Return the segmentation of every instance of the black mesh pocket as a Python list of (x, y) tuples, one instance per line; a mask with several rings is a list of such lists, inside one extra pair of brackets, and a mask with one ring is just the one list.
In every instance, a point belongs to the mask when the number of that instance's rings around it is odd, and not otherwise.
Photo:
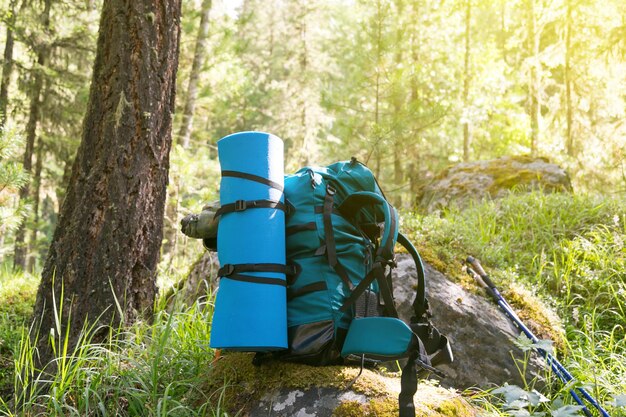
[(369, 290), (365, 290), (361, 296), (355, 301), (354, 308), (355, 318), (370, 317), (377, 317), (382, 316), (382, 307), (379, 301), (379, 294), (373, 291)]

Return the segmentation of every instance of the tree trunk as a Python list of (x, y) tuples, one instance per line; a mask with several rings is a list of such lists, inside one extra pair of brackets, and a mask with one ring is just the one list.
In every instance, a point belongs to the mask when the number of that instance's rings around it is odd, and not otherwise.
[(46, 365), (54, 355), (48, 335), (53, 335), (58, 347), (63, 341), (63, 336), (68, 330), (70, 350), (77, 344), (83, 325), (92, 324), (101, 330), (93, 335), (94, 340), (102, 340), (108, 333), (107, 328), (130, 324), (140, 318), (151, 319), (156, 291), (156, 271), (163, 231), (163, 219), (168, 177), (172, 119), (179, 48), (181, 0), (107, 0), (103, 4), (89, 103), (83, 124), (82, 137), (57, 225), (43, 270), (34, 312), (34, 322), (41, 325), (38, 344), (40, 365)]
[(13, 29), (16, 21), (15, 10), (15, 6), (16, 0), (10, 1), (9, 11), (10, 15), (6, 22), (6, 37), (4, 53), (3, 57), (2, 76), (0, 83), (0, 130), (2, 130), (7, 120), (8, 98), (8, 88), (10, 83), (13, 66), (13, 52), (14, 42)]
[(529, 84), (528, 88), (529, 96), (529, 110), (531, 134), (531, 155), (536, 156), (538, 152), (539, 132), (540, 106), (540, 98), (539, 49), (539, 31), (537, 27), (536, 4), (536, 0), (528, 0), (528, 34), (529, 60), (530, 64), (529, 73)]
[(572, 50), (571, 43), (572, 19), (572, 0), (567, 0), (566, 5), (566, 28), (565, 51), (565, 64), (564, 75), (566, 94), (566, 151), (568, 156), (575, 156), (573, 133), (573, 117), (572, 94), (572, 83), (571, 74), (572, 76), (571, 59)]
[[(403, 124), (403, 112), (406, 99), (404, 89), (401, 83), (396, 80), (392, 89), (393, 93), (393, 128), (395, 132), (393, 140), (393, 180), (395, 191), (392, 196), (393, 204), (398, 208), (402, 207), (402, 188), (404, 180), (404, 174), (402, 161), (405, 160), (404, 155), (404, 146), (406, 146), (406, 139), (402, 128)], [(397, 68), (401, 66), (403, 62), (403, 48), (401, 47), (404, 43), (404, 25), (400, 24), (396, 27), (395, 40), (397, 46), (395, 50), (394, 61)], [(403, 20), (404, 14), (404, 0), (395, 0), (398, 18)]]
[(33, 181), (33, 207), (32, 211), (33, 215), (33, 227), (31, 234), (29, 249), (30, 254), (28, 260), (28, 269), (31, 273), (34, 272), (39, 254), (37, 247), (37, 239), (40, 215), (39, 214), (40, 198), (41, 178), (43, 159), (43, 153), (44, 151), (41, 137), (37, 142), (36, 159), (35, 171)]
[[(313, 153), (315, 146), (315, 135), (313, 131), (314, 127), (309, 123), (310, 118), (307, 113), (308, 105), (305, 103), (306, 97), (301, 104), (300, 124), (302, 128), (302, 145), (300, 148), (298, 162), (300, 166), (306, 166), (310, 164), (310, 159)], [(300, 74), (304, 79), (301, 93), (304, 97), (304, 92), (308, 86), (309, 60), (309, 50), (307, 42), (307, 22), (309, 11), (306, 0), (303, 4), (298, 3), (302, 12), (299, 16), (300, 36), (301, 43), (300, 48), (300, 58), (299, 62), (300, 66)]]
[(200, 25), (195, 47), (195, 51), (190, 74), (181, 127), (179, 133), (180, 142), (185, 149), (189, 147), (198, 92), (198, 84), (200, 73), (206, 57), (206, 47), (208, 36), (210, 19), (209, 18), (210, 12), (212, 5), (212, 0), (203, 0), (201, 11), (201, 18)]
[[(37, 57), (37, 63), (35, 66), (29, 113), (29, 117), (26, 128), (26, 145), (23, 160), (23, 169), (29, 176), (32, 171), (32, 158), (34, 150), (41, 110), (41, 92), (43, 88), (44, 74), (43, 69), (48, 59), (49, 51), (49, 45), (43, 44), (38, 46)], [(27, 246), (25, 241), (26, 229), (26, 225), (24, 221), (20, 226), (16, 233), (15, 241), (14, 260), (13, 268), (24, 270), (26, 266), (27, 250)], [(42, 16), (43, 27), (46, 32), (49, 29), (50, 21), (50, 12), (52, 0), (46, 0), (44, 4), (44, 10)], [(21, 188), (19, 197), (21, 202), (26, 201), (30, 196), (30, 187), (28, 183)]]
[(470, 68), (470, 58), (471, 52), (470, 48), (471, 42), (471, 0), (466, 0), (465, 29), (464, 79), (463, 92), (464, 115), (463, 128), (463, 160), (466, 162), (470, 160), (470, 146), (471, 142), (469, 122), (469, 95), (471, 75)]

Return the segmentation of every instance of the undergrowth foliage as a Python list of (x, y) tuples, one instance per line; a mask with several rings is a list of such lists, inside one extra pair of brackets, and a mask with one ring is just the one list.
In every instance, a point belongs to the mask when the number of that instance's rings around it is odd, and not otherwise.
[[(479, 258), (502, 290), (517, 282), (534, 289), (536, 294), (554, 306), (565, 323), (567, 339), (564, 355), (566, 367), (580, 380), (588, 384), (587, 389), (605, 403), (616, 405), (626, 389), (626, 253), (624, 245), (626, 238), (626, 206), (622, 200), (579, 195), (530, 193), (512, 194), (501, 200), (476, 203), (466, 208), (455, 208), (424, 217), (417, 215), (405, 216), (404, 228), (410, 230), (413, 240), (424, 243), (427, 261), (430, 257), (442, 269), (460, 278), (460, 263), (469, 255)], [(552, 415), (564, 416), (579, 413), (578, 409), (569, 407), (558, 412), (551, 411)], [(543, 407), (541, 402), (532, 407)], [(510, 415), (521, 415), (508, 410)], [(556, 393), (553, 399), (562, 398)]]
[(188, 307), (180, 308), (172, 313), (162, 310), (158, 312), (152, 325), (138, 323), (130, 329), (112, 329), (108, 343), (91, 343), (91, 337), (98, 329), (82, 329), (81, 342), (73, 352), (67, 352), (67, 340), (59, 337), (57, 372), (52, 375), (41, 374), (34, 366), (35, 348), (27, 331), (23, 333), (18, 353), (15, 358), (15, 390), (10, 398), (0, 400), (0, 415), (9, 416), (35, 415), (41, 412), (67, 416), (95, 415), (100, 416), (170, 416), (221, 415), (214, 404), (208, 400), (211, 394), (198, 390), (204, 375), (213, 358), (213, 351), (209, 347), (210, 326), (213, 309), (210, 296)]
[[(556, 308), (564, 322), (567, 338), (554, 352), (579, 382), (564, 387), (555, 377), (548, 377), (546, 386), (541, 389), (530, 380), (525, 387), (506, 386), (474, 397), (486, 415), (567, 417), (582, 414), (568, 396), (568, 390), (580, 383), (609, 409), (613, 417), (626, 415), (626, 277), (625, 271), (626, 209), (621, 201), (569, 195), (532, 193), (523, 195), (512, 194), (503, 200), (486, 202), (427, 216), (405, 215), (403, 229), (409, 231), (426, 260), (461, 280), (461, 262), (468, 254), (479, 258), (503, 291), (515, 285), (533, 289), (536, 295)], [(82, 341), (74, 351), (68, 351), (65, 335), (54, 332), (40, 337), (52, 337), (58, 357), (54, 375), (41, 374), (35, 367), (34, 328), (27, 326), (36, 287), (36, 279), (27, 275), (15, 275), (6, 268), (0, 271), (0, 298), (14, 302), (0, 304), (0, 416), (45, 415), (92, 416), (226, 416), (225, 394), (228, 386), (207, 388), (207, 371), (214, 361), (214, 352), (209, 346), (213, 308), (211, 293), (189, 306), (159, 300), (153, 323), (138, 323), (128, 329), (111, 329), (109, 342), (93, 343), (90, 336), (99, 329), (83, 328)], [(520, 339), (517, 344), (530, 356), (536, 345)]]

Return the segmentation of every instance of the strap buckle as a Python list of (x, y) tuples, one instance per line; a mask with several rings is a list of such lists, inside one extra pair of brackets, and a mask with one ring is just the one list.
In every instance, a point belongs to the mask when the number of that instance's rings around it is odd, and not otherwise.
[(235, 202), (234, 211), (236, 212), (240, 212), (246, 210), (247, 208), (247, 202), (244, 200), (238, 200), (236, 201)]
[(221, 269), (222, 271), (221, 276), (229, 276), (235, 272), (235, 266), (232, 264), (226, 264)]
[(298, 275), (298, 266), (295, 264), (289, 264), (285, 266), (285, 274), (288, 276), (294, 276)]
[(336, 194), (336, 189), (334, 188), (329, 184), (327, 184), (326, 190), (328, 195), (333, 196)]

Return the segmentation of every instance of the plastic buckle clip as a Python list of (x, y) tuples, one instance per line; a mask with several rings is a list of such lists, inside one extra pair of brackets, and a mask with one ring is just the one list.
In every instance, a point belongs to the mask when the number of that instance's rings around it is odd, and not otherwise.
[(336, 191), (329, 183), (326, 188), (328, 195), (333, 196), (336, 194)]
[(230, 264), (226, 264), (222, 269), (222, 276), (229, 276), (235, 272), (235, 268), (234, 265)]
[(243, 211), (246, 210), (247, 206), (247, 202), (244, 200), (236, 200), (235, 203), (234, 211), (237, 212)]

